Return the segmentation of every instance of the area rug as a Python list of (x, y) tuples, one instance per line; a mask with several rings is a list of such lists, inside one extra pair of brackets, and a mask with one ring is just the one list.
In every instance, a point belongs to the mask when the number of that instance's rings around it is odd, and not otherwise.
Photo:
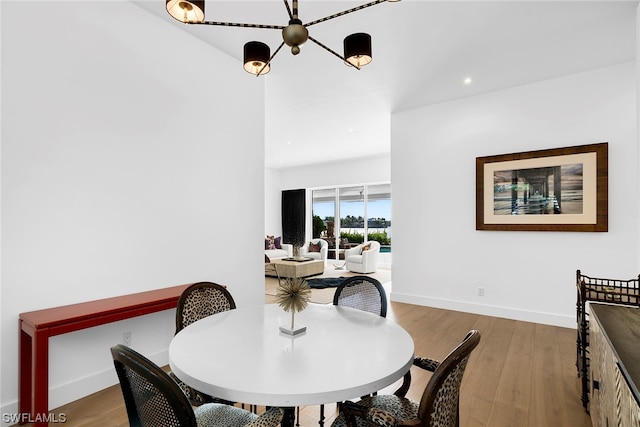
[[(321, 304), (332, 304), (335, 291), (335, 286), (324, 288), (311, 288), (311, 302)], [(278, 279), (274, 277), (265, 276), (265, 303), (275, 303), (278, 284)], [(335, 270), (334, 265), (328, 265), (325, 269), (324, 274), (320, 277), (317, 276), (308, 278), (307, 281), (316, 278), (330, 278), (349, 277), (358, 274), (342, 270)], [(375, 273), (367, 275), (380, 281), (383, 285), (390, 288), (391, 282), (391, 270), (387, 269), (380, 269)]]
[(333, 287), (337, 287), (348, 277), (344, 277), (326, 277), (307, 279), (307, 283), (310, 288), (315, 289), (321, 289)]

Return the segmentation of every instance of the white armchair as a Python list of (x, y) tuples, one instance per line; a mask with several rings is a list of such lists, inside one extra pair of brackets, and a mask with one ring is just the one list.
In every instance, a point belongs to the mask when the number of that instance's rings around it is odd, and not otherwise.
[[(326, 263), (328, 256), (328, 244), (326, 240), (320, 239), (313, 239), (309, 242), (304, 244), (300, 249), (300, 256), (305, 257), (311, 258), (324, 261)], [(310, 251), (310, 244), (320, 245), (319, 251)]]
[(271, 260), (284, 258), (288, 257), (292, 257), (293, 253), (293, 245), (289, 244), (281, 243), (281, 237), (267, 236), (265, 239), (265, 255)]
[(347, 270), (354, 272), (366, 274), (367, 273), (373, 273), (377, 271), (379, 253), (380, 251), (380, 244), (376, 241), (370, 241), (349, 249), (345, 249), (345, 258)]

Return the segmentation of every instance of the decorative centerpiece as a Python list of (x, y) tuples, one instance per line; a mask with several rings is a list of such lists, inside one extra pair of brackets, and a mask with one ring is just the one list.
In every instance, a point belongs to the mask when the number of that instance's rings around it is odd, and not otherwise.
[(301, 245), (294, 243), (293, 246), (293, 250), (292, 252), (293, 258), (300, 258), (300, 253)]
[(291, 260), (300, 262), (309, 260), (312, 258), (305, 257), (300, 255), (302, 245), (297, 244), (293, 244), (293, 256), (289, 259)]
[(276, 292), (276, 298), (279, 305), (286, 312), (291, 312), (291, 323), (290, 328), (280, 326), (280, 331), (293, 336), (306, 331), (306, 326), (295, 326), (295, 313), (304, 310), (307, 306), (310, 299), (311, 290), (306, 281), (302, 278), (285, 278), (280, 282)]

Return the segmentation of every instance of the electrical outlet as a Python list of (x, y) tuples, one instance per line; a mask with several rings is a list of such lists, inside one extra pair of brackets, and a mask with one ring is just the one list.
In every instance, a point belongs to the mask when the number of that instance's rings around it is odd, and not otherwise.
[(484, 295), (484, 291), (486, 290), (482, 287), (479, 287), (478, 290), (478, 296), (479, 296), (483, 297)]
[(130, 331), (126, 332), (124, 332), (122, 338), (122, 343), (126, 346), (130, 347), (132, 343), (132, 332)]

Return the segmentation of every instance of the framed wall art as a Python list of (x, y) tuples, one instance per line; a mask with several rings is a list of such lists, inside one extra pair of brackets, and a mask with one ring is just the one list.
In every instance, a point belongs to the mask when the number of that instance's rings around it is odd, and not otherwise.
[(533, 231), (565, 231), (608, 232), (608, 142), (594, 144), (481, 157), (476, 158), (476, 230)]

